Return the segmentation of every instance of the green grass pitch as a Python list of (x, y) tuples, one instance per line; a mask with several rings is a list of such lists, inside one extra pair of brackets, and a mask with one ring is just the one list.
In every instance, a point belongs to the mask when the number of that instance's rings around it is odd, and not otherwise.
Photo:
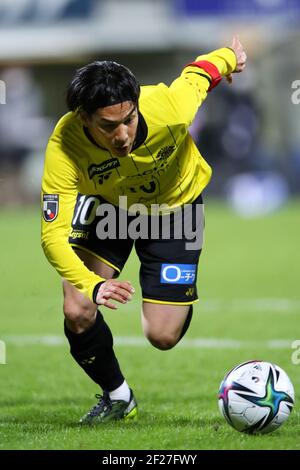
[[(136, 288), (135, 300), (115, 312), (102, 309), (116, 339), (116, 351), (127, 380), (134, 390), (139, 403), (140, 415), (139, 421), (133, 424), (116, 423), (94, 428), (80, 428), (76, 422), (95, 402), (93, 395), (99, 391), (72, 360), (62, 333), (63, 318), (60, 278), (44, 258), (39, 241), (39, 208), (0, 211), (1, 265), (1, 306), (0, 339), (6, 342), (8, 364), (0, 366), (1, 393), (0, 398), (0, 449), (275, 449), (300, 449), (299, 407), (300, 366), (292, 363), (292, 342), (300, 338), (299, 320), (300, 308), (299, 273), (300, 269), (299, 228), (300, 201), (295, 200), (275, 214), (255, 219), (241, 219), (220, 203), (207, 201), (205, 247), (200, 263), (198, 284), (200, 300), (196, 305), (192, 325), (182, 344), (169, 351), (157, 351), (143, 339), (140, 323), (140, 290), (138, 286), (138, 265), (135, 255), (131, 257), (122, 278), (131, 280)], [(220, 381), (228, 370), (237, 364), (248, 359), (261, 359), (274, 362), (287, 371), (294, 385), (296, 394), (296, 406), (287, 422), (276, 432), (263, 436), (250, 436), (239, 433), (229, 427), (219, 413), (216, 398)]]

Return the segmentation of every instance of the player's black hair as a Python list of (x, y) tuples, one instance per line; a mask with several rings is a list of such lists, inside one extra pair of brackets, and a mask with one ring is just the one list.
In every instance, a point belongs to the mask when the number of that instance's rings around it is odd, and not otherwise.
[(67, 93), (66, 100), (69, 111), (82, 110), (91, 116), (97, 109), (126, 101), (131, 101), (137, 105), (140, 93), (140, 87), (136, 78), (130, 70), (124, 66), (112, 61), (96, 61), (77, 70), (67, 89)]

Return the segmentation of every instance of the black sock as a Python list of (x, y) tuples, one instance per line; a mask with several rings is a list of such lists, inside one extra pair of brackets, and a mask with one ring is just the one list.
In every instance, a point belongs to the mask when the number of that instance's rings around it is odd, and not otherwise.
[(124, 380), (116, 357), (113, 350), (113, 338), (110, 330), (103, 318), (102, 314), (98, 311), (94, 325), (90, 328), (82, 333), (78, 334), (74, 333), (68, 329), (65, 321), (64, 326), (65, 334), (69, 342), (71, 355), (93, 381), (100, 385), (103, 390), (110, 391), (114, 390), (122, 384)]
[(184, 324), (182, 330), (179, 340), (181, 340), (183, 336), (184, 336), (188, 329), (189, 328), (193, 313), (193, 306), (191, 305)]

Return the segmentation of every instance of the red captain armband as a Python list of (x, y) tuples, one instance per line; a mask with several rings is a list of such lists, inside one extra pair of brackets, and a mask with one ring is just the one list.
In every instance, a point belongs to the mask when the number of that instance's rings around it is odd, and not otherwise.
[(211, 79), (210, 84), (208, 91), (210, 91), (217, 86), (222, 79), (222, 77), (219, 71), (215, 65), (207, 61), (203, 60), (202, 61), (198, 61), (191, 63), (187, 64), (186, 67), (190, 66), (194, 66), (199, 68), (203, 70), (210, 75)]

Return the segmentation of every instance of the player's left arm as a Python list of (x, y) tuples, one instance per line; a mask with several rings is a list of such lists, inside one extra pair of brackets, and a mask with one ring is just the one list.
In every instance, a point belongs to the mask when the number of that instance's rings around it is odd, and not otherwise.
[(187, 65), (180, 76), (173, 82), (169, 88), (171, 97), (175, 106), (184, 122), (189, 126), (194, 118), (198, 109), (206, 98), (208, 93), (218, 85), (222, 79), (222, 77), (226, 77), (228, 82), (232, 83), (232, 73), (238, 73), (244, 70), (246, 63), (246, 54), (242, 45), (237, 36), (234, 36), (231, 47), (221, 48), (204, 55), (198, 56), (195, 61)]

